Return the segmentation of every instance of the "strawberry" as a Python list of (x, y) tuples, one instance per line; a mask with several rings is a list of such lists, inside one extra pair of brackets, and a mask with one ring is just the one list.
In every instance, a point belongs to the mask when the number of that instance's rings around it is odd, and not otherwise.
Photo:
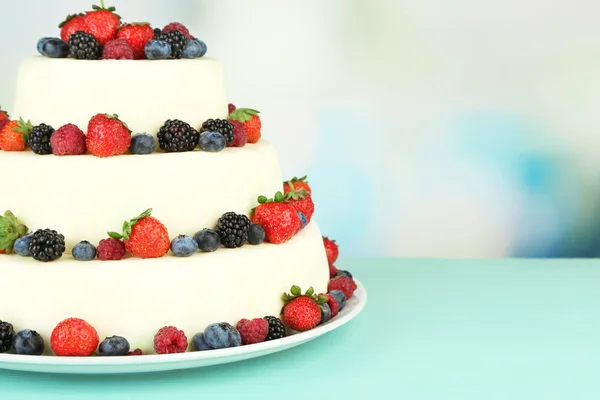
[(331, 240), (327, 237), (323, 237), (323, 241), (326, 252), (329, 265), (332, 265), (337, 260), (339, 253), (339, 248), (335, 241), (336, 240)]
[(51, 348), (57, 356), (89, 356), (94, 353), (99, 343), (99, 336), (95, 328), (83, 319), (77, 318), (69, 318), (62, 321), (53, 329), (50, 340)]
[(7, 120), (9, 119), (9, 116), (7, 112), (3, 110), (1, 106), (0, 107), (0, 121)]
[(314, 212), (315, 206), (310, 193), (302, 189), (300, 190), (296, 190), (293, 183), (290, 182), (289, 185), (290, 189), (285, 195), (285, 199), (288, 204), (292, 205), (293, 208), (301, 212), (306, 216), (307, 224), (311, 221), (312, 216)]
[(312, 194), (312, 192), (310, 186), (308, 185), (307, 176), (306, 176), (299, 178), (295, 177), (288, 181), (284, 182), (284, 194), (286, 194), (290, 191), (295, 188), (297, 190), (304, 190), (311, 194)]
[(84, 18), (84, 31), (94, 36), (102, 46), (108, 42), (116, 38), (118, 28), (121, 25), (120, 16), (114, 13), (115, 7), (106, 8), (104, 5), (104, 0), (100, 0), (101, 6), (93, 5), (94, 11), (87, 12)]
[(327, 303), (328, 298), (324, 296), (318, 296), (314, 295), (314, 290), (311, 286), (302, 296), (300, 287), (293, 285), (290, 290), (291, 294), (284, 293), (282, 297), (285, 304), (282, 310), (282, 319), (283, 323), (293, 330), (301, 332), (309, 330), (317, 326), (321, 320), (321, 312), (320, 305)]
[(94, 155), (98, 157), (106, 157), (123, 154), (129, 149), (131, 138), (131, 133), (126, 124), (119, 120), (118, 115), (100, 114), (96, 114), (90, 121), (88, 125), (88, 131), (86, 139), (86, 144), (89, 151)]
[(14, 120), (7, 123), (0, 132), (0, 147), (5, 151), (24, 151), (26, 147), (29, 136), (33, 129), (33, 127), (30, 121), (25, 122), (21, 117), (18, 121)]
[(254, 209), (251, 214), (251, 221), (256, 224), (261, 225), (265, 231), (265, 237), (268, 242), (275, 244), (283, 243), (291, 239), (301, 229), (302, 224), (296, 211), (289, 203), (285, 202), (284, 195), (278, 192), (273, 199), (268, 199), (264, 196), (258, 197), (259, 206)]
[(19, 221), (11, 211), (6, 211), (3, 216), (0, 214), (0, 253), (5, 254), (11, 254), (13, 249), (14, 242), (19, 238), (28, 232), (28, 227), (19, 222)]
[(146, 58), (145, 53), (145, 47), (147, 43), (154, 39), (154, 29), (147, 23), (133, 23), (124, 25), (117, 31), (117, 39), (125, 39), (133, 49), (135, 59), (142, 59)]
[(60, 33), (61, 39), (68, 43), (71, 35), (78, 31), (85, 31), (85, 21), (84, 14), (76, 14), (68, 15), (64, 21), (60, 23), (58, 27), (62, 29)]
[(258, 115), (259, 111), (253, 109), (245, 108), (239, 108), (232, 111), (229, 115), (228, 119), (236, 121), (243, 123), (246, 130), (247, 140), (248, 143), (256, 143), (260, 140), (261, 136), (261, 126), (262, 126), (260, 118)]
[(128, 222), (124, 221), (122, 234), (111, 232), (108, 233), (111, 238), (119, 239), (123, 239), (126, 250), (130, 252), (135, 256), (143, 258), (158, 258), (163, 256), (169, 251), (171, 242), (169, 238), (169, 234), (165, 226), (157, 219), (151, 216), (152, 209), (149, 209)]

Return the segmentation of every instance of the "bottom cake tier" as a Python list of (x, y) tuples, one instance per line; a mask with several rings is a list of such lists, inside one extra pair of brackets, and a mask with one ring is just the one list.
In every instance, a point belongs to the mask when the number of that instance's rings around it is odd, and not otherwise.
[(107, 336), (118, 335), (128, 339), (132, 349), (139, 348), (146, 354), (154, 353), (153, 337), (160, 328), (171, 325), (184, 331), (190, 343), (193, 335), (204, 330), (211, 323), (228, 322), (234, 325), (242, 318), (259, 318), (269, 315), (278, 316), (283, 305), (281, 297), (294, 284), (305, 290), (312, 285), (317, 294), (326, 292), (329, 278), (329, 270), (320, 229), (313, 220), (290, 241), (277, 245), (266, 243), (256, 246), (248, 245), (235, 249), (222, 248), (212, 253), (203, 253), (187, 258), (180, 258), (170, 255), (156, 259), (127, 258), (119, 261), (99, 261), (81, 262), (68, 257), (47, 264), (16, 255), (4, 256), (0, 263), (4, 300), (0, 306), (0, 320), (11, 322), (16, 330), (31, 329), (41, 334), (46, 344), (45, 354), (51, 355), (50, 340), (51, 332), (61, 320), (72, 317), (82, 318), (96, 328), (101, 341)]

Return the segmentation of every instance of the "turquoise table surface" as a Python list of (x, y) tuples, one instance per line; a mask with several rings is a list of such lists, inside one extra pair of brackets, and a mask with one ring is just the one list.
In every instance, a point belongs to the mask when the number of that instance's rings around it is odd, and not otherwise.
[(340, 328), (299, 347), (247, 361), (200, 369), (142, 375), (92, 376), (48, 375), (0, 371), (0, 399), (197, 399), (277, 399), (294, 398), (335, 399), (383, 398), (398, 399), (472, 399), (483, 400), (506, 399), (600, 399), (600, 260), (411, 260), (389, 259), (366, 260), (346, 259), (339, 262), (337, 267), (351, 270), (367, 289), (369, 299), (366, 307), (357, 318)]

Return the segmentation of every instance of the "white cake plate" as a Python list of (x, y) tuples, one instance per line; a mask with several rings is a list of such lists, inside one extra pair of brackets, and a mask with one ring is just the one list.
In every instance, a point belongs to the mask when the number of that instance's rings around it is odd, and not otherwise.
[(367, 298), (366, 290), (359, 281), (355, 280), (358, 287), (353, 296), (339, 314), (328, 322), (309, 331), (293, 334), (284, 338), (266, 342), (232, 348), (174, 354), (113, 357), (101, 357), (97, 356), (83, 357), (29, 356), (10, 354), (0, 354), (0, 369), (49, 373), (76, 374), (108, 374), (141, 373), (196, 368), (245, 360), (281, 351), (303, 344), (340, 327), (355, 318), (362, 310), (366, 304)]

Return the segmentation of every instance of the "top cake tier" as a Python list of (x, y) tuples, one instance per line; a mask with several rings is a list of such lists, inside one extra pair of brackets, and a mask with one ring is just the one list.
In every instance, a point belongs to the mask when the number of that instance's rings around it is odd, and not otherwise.
[(31, 56), (22, 61), (19, 68), (16, 95), (12, 114), (13, 118), (28, 120), (34, 125), (45, 123), (57, 128), (68, 123), (73, 123), (85, 131), (90, 118), (99, 113), (117, 114), (128, 126), (132, 133), (148, 133), (156, 136), (159, 129), (167, 119), (181, 119), (197, 129), (209, 118), (227, 118), (228, 110), (222, 66), (219, 60), (204, 57), (192, 59), (170, 60), (115, 60), (89, 61), (70, 59), (53, 59), (40, 56)]

